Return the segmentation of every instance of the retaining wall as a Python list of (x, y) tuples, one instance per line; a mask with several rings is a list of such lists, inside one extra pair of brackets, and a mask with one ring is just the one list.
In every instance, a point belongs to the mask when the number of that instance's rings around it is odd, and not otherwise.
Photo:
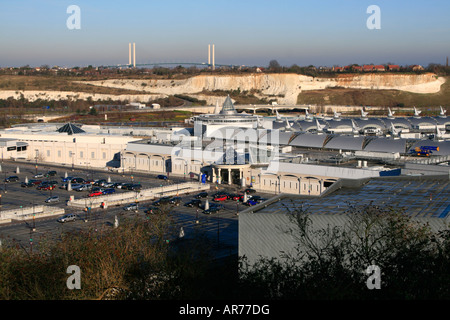
[(18, 208), (6, 210), (0, 212), (0, 223), (8, 223), (14, 220), (29, 220), (35, 218), (40, 218), (48, 216), (60, 215), (65, 213), (64, 208), (39, 205), (38, 205), (37, 206)]
[(99, 208), (103, 204), (107, 206), (124, 205), (133, 202), (139, 202), (151, 200), (166, 196), (175, 196), (178, 194), (184, 194), (194, 192), (198, 192), (210, 189), (210, 185), (197, 182), (187, 182), (185, 183), (169, 185), (139, 190), (141, 191), (129, 191), (115, 194), (84, 198), (68, 201), (67, 205), (71, 207), (82, 208), (90, 207), (91, 208)]

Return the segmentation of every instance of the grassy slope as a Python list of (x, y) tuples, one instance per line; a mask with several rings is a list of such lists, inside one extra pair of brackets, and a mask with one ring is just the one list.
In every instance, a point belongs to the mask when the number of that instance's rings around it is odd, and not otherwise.
[(155, 121), (160, 122), (160, 121), (167, 122), (177, 122), (184, 123), (184, 119), (189, 118), (193, 113), (186, 111), (158, 111), (156, 112), (143, 113), (123, 112), (112, 112), (108, 113), (108, 118), (106, 121), (103, 114), (95, 115), (91, 115), (87, 114), (81, 115), (75, 114), (49, 121), (50, 122), (77, 122), (87, 124), (103, 124), (120, 122), (127, 123), (131, 125), (135, 122), (151, 122)]
[(405, 106), (428, 107), (436, 107), (450, 105), (450, 77), (446, 77), (446, 81), (441, 87), (441, 92), (430, 94), (423, 94), (413, 93), (396, 90), (376, 90), (354, 89), (331, 89), (308, 91), (300, 93), (297, 100), (298, 104), (334, 105), (372, 106), (385, 106), (394, 107), (401, 103)]
[(29, 90), (52, 91), (64, 91), (81, 92), (103, 94), (142, 94), (142, 92), (138, 91), (124, 89), (95, 86), (73, 82), (81, 80), (77, 78), (46, 76), (20, 76), (0, 75), (0, 90)]

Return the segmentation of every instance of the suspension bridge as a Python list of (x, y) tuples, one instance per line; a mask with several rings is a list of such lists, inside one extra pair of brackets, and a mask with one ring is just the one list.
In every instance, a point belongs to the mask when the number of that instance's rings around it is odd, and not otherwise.
[(211, 68), (213, 71), (217, 65), (217, 67), (226, 67), (233, 68), (240, 67), (239, 65), (227, 64), (215, 64), (215, 47), (213, 43), (211, 52), (211, 45), (208, 45), (208, 62), (166, 62), (144, 63), (136, 64), (136, 47), (134, 42), (132, 50), (132, 43), (129, 43), (129, 60), (128, 64), (122, 64), (102, 66), (100, 67), (107, 68), (133, 68), (140, 67), (173, 65), (177, 65), (199, 66)]

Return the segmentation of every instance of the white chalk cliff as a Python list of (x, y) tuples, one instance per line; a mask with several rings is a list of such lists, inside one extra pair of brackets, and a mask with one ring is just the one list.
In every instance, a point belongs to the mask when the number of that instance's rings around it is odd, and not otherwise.
[(173, 79), (156, 80), (116, 79), (93, 81), (79, 81), (82, 83), (96, 86), (134, 90), (143, 94), (115, 95), (52, 91), (0, 91), (0, 99), (5, 99), (11, 96), (18, 98), (22, 94), (25, 98), (30, 100), (51, 98), (57, 100), (68, 97), (72, 99), (86, 99), (90, 97), (95, 100), (100, 99), (126, 99), (130, 101), (137, 101), (146, 102), (151, 99), (177, 94), (193, 96), (207, 101), (208, 104), (214, 105), (219, 97), (201, 93), (206, 92), (240, 90), (254, 93), (257, 97), (277, 100), (278, 104), (296, 104), (298, 96), (302, 91), (319, 90), (336, 87), (359, 89), (383, 89), (398, 90), (419, 93), (438, 93), (445, 79), (431, 73), (419, 74), (396, 74), (392, 73), (344, 74), (331, 78), (316, 78), (302, 75), (285, 73), (273, 74), (256, 73), (245, 75), (200, 75), (181, 80)]

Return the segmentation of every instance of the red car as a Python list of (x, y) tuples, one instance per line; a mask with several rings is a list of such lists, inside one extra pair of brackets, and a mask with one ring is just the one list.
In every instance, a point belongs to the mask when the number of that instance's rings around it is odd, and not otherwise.
[(224, 195), (220, 195), (216, 196), (213, 200), (214, 201), (226, 201), (228, 198), (228, 196)]
[(243, 201), (244, 196), (242, 195), (233, 195), (232, 198), (232, 200), (237, 201)]
[(87, 196), (91, 197), (103, 195), (103, 192), (101, 191), (96, 191), (91, 193)]
[(38, 189), (43, 190), (51, 190), (55, 189), (55, 186), (53, 185), (44, 185), (46, 186), (42, 186), (38, 187)]

